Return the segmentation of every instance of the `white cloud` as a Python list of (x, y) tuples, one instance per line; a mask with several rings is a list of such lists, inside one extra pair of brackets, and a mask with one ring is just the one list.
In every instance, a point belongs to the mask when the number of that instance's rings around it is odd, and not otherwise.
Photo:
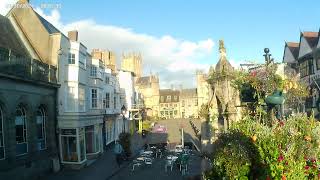
[(12, 7), (14, 6), (17, 1), (18, 0), (1, 0), (0, 5), (0, 14), (4, 16), (6, 15), (11, 8)]
[(209, 66), (201, 61), (204, 59), (208, 59), (212, 52), (215, 43), (210, 38), (198, 41), (190, 41), (173, 37), (169, 35), (164, 35), (160, 37), (153, 36), (148, 34), (138, 33), (129, 28), (120, 27), (109, 25), (98, 24), (93, 19), (86, 19), (66, 24), (62, 24), (60, 17), (60, 12), (56, 9), (52, 10), (50, 14), (46, 14), (39, 8), (34, 8), (38, 13), (66, 34), (70, 30), (79, 30), (79, 40), (90, 50), (95, 48), (112, 50), (116, 53), (118, 58), (117, 60), (119, 66), (121, 59), (121, 54), (129, 52), (140, 52), (143, 58), (143, 64), (144, 74), (147, 75), (152, 71), (154, 73), (159, 73), (162, 88), (163, 87), (170, 87), (170, 84), (182, 84), (186, 87), (194, 86), (195, 84), (189, 79), (194, 78), (196, 69), (202, 69), (207, 70)]

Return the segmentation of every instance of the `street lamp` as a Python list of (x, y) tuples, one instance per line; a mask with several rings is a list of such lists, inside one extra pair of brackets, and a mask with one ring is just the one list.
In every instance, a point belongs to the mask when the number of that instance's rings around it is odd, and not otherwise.
[(127, 110), (125, 106), (123, 105), (121, 109), (121, 113), (123, 118), (123, 132), (125, 132), (125, 115)]

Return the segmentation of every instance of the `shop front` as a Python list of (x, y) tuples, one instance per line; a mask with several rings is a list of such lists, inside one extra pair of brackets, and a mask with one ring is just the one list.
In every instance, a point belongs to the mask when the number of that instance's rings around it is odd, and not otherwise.
[(87, 160), (86, 157), (85, 134), (85, 128), (70, 128), (68, 129), (61, 129), (60, 134), (60, 145), (61, 159), (62, 163), (69, 164), (81, 164), (83, 163)]

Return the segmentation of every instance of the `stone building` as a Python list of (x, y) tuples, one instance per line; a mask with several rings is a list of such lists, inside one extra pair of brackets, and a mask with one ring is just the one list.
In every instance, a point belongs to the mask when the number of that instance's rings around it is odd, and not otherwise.
[(144, 104), (147, 109), (147, 115), (150, 116), (158, 117), (159, 116), (158, 111), (159, 113), (159, 93), (160, 89), (159, 84), (159, 80), (158, 76), (154, 75), (149, 75), (151, 76), (140, 77), (136, 79), (135, 85), (136, 91), (142, 94), (144, 102)]
[(180, 118), (180, 105), (179, 101), (180, 91), (176, 90), (168, 89), (161, 89), (159, 93), (160, 97), (159, 102), (159, 117), (162, 118), (167, 119)]
[(19, 20), (19, 13), (13, 8), (6, 17), (0, 15), (0, 175), (1, 179), (35, 179), (43, 175), (54, 168), (55, 171), (59, 170), (59, 159), (57, 137), (55, 130), (57, 126), (57, 106), (56, 97), (58, 88), (56, 72), (57, 67), (55, 63), (46, 58), (48, 54), (42, 54), (34, 55), (35, 51), (31, 48), (29, 42), (25, 41), (26, 37), (16, 25)]
[(179, 97), (180, 105), (180, 113), (181, 113), (180, 117), (183, 118), (198, 118), (198, 110), (199, 112), (198, 105), (198, 100), (197, 89), (195, 88), (191, 89), (182, 89), (180, 93), (180, 99)]
[(116, 60), (115, 53), (111, 51), (107, 50), (95, 49), (93, 49), (91, 53), (92, 58), (95, 59), (100, 59), (102, 61), (106, 68), (108, 68), (112, 70), (112, 73), (115, 73), (116, 69)]
[(122, 58), (121, 69), (125, 71), (133, 72), (136, 77), (136, 78), (140, 78), (142, 75), (142, 59), (141, 54), (131, 53), (127, 53), (129, 54), (123, 54)]
[[(301, 105), (297, 109), (300, 111), (305, 111), (309, 113), (314, 112), (318, 119), (320, 115), (320, 83), (320, 46), (319, 40), (320, 32), (301, 32), (299, 37), (300, 41), (298, 42), (286, 42), (284, 49), (283, 62), (297, 71), (300, 81), (301, 82), (308, 86), (309, 90), (309, 97), (305, 98)], [(284, 73), (288, 73), (287, 71)]]

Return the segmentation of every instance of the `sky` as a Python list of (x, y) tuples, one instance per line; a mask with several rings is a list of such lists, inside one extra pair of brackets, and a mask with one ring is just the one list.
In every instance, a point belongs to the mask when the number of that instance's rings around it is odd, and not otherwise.
[[(172, 84), (177, 87), (181, 84), (186, 88), (196, 87), (195, 71), (199, 69), (205, 72), (218, 61), (218, 39), (224, 39), (227, 52), (227, 57), (233, 66), (238, 67), (240, 63), (251, 62), (263, 62), (263, 49), (268, 47), (275, 60), (281, 63), (285, 41), (299, 41), (299, 31), (319, 31), (320, 1), (314, 0), (270, 0), (266, 1), (254, 0), (173, 0), (112, 0), (101, 1), (95, 0), (86, 1), (82, 0), (29, 0), (35, 10), (63, 32), (75, 29), (79, 31), (79, 39), (90, 50), (94, 48), (107, 49), (114, 51), (117, 55), (118, 64), (120, 64), (122, 53), (137, 52), (142, 53), (144, 75), (159, 74), (161, 88), (168, 88)], [(0, 0), (0, 14), (5, 15), (10, 7), (17, 0)]]

